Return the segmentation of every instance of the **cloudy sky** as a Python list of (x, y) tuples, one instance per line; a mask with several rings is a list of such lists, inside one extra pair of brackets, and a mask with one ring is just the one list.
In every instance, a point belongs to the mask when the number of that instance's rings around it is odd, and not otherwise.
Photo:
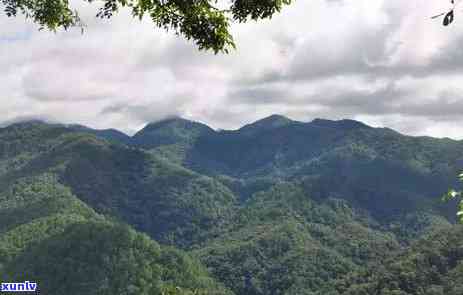
[(233, 26), (232, 30), (238, 46), (237, 50), (228, 55), (217, 55), (197, 51), (191, 43), (157, 29), (147, 20), (141, 22), (122, 12), (108, 22), (93, 18), (98, 6), (74, 2), (87, 26), (86, 32), (82, 35), (79, 30), (55, 33), (37, 31), (37, 27), (20, 17), (11, 19), (0, 15), (0, 101), (1, 123), (37, 118), (66, 123), (80, 123), (96, 128), (114, 127), (131, 134), (148, 122), (175, 115), (204, 122), (216, 128), (232, 129), (254, 120), (276, 113), (304, 121), (320, 118), (337, 119), (348, 118), (360, 120), (374, 126), (386, 126), (410, 135), (427, 135), (463, 139), (463, 2), (456, 14), (456, 24), (444, 28), (439, 20), (431, 20), (430, 16), (445, 11), (450, 5), (448, 0), (297, 0), (272, 20)]

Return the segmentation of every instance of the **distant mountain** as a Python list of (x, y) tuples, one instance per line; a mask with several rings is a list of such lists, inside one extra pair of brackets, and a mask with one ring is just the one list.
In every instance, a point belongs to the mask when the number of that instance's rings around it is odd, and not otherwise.
[(275, 129), (277, 128), (286, 126), (296, 122), (286, 117), (279, 115), (272, 115), (262, 119), (250, 124), (244, 126), (237, 131), (243, 134), (251, 135), (267, 130)]
[(235, 196), (223, 185), (217, 181), (166, 161), (146, 152), (103, 140), (83, 129), (67, 128), (59, 125), (34, 124), (32, 125), (15, 125), (0, 131), (0, 183), (7, 187), (22, 178), (51, 173), (75, 195), (100, 213), (110, 214), (132, 224), (135, 228), (151, 234), (161, 241), (171, 240), (186, 245), (199, 238), (206, 227), (214, 227), (231, 217)]
[(456, 185), (455, 176), (463, 166), (463, 142), (454, 140), (406, 136), (386, 128), (374, 128), (353, 120), (344, 120), (336, 121), (316, 119), (308, 123), (293, 121), (282, 116), (274, 115), (233, 131), (215, 132), (203, 124), (177, 119), (150, 125), (146, 129), (154, 132), (141, 131), (139, 135), (146, 142), (156, 143), (153, 148), (153, 144), (138, 144), (143, 148), (152, 150), (173, 161), (200, 173), (216, 177), (220, 175), (228, 177), (224, 182), (243, 198), (247, 198), (258, 189), (269, 186), (279, 180), (304, 180), (311, 183), (313, 196), (332, 195), (347, 199), (381, 217), (393, 216), (423, 207), (440, 207), (431, 202), (450, 186)]
[(157, 122), (148, 124), (133, 136), (133, 143), (144, 148), (155, 148), (162, 145), (187, 144), (193, 143), (197, 138), (210, 135), (215, 133), (213, 129), (204, 124), (176, 117), (167, 119)]
[[(89, 133), (112, 142), (144, 149), (155, 155), (199, 173), (218, 179), (242, 199), (248, 198), (255, 192), (268, 188), (279, 181), (302, 181), (312, 188), (311, 196), (323, 198), (330, 195), (349, 200), (356, 206), (365, 209), (380, 218), (388, 218), (416, 210), (423, 207), (447, 211), (442, 205), (435, 204), (436, 196), (455, 184), (455, 176), (463, 166), (463, 142), (425, 137), (409, 137), (386, 128), (374, 128), (353, 120), (336, 121), (316, 119), (308, 123), (297, 122), (278, 115), (273, 115), (233, 131), (216, 131), (204, 124), (176, 117), (149, 124), (132, 137), (114, 130), (97, 130), (75, 125), (69, 126), (49, 125), (54, 127), (47, 132), (64, 132)], [(25, 123), (10, 126), (9, 130), (22, 130), (30, 125)], [(34, 122), (45, 129), (45, 123)], [(447, 212), (450, 217), (453, 212)]]
[(235, 130), (216, 131), (204, 124), (179, 118), (172, 118), (149, 124), (132, 137), (115, 130), (95, 130), (84, 126), (52, 124), (36, 121), (17, 123), (0, 129), (0, 278), (6, 281), (34, 278), (47, 294), (62, 294), (71, 289), (88, 294), (174, 294), (299, 295), (334, 295), (381, 294), (424, 295), (437, 294), (460, 295), (463, 259), (456, 242), (463, 229), (452, 224), (456, 206), (441, 203), (438, 196), (455, 184), (456, 176), (463, 167), (463, 141), (406, 136), (387, 128), (374, 128), (353, 120), (334, 121), (318, 119), (305, 123), (274, 115)]
[(134, 135), (132, 139), (132, 144), (135, 146), (153, 151), (175, 163), (182, 164), (187, 154), (195, 144), (199, 138), (208, 137), (215, 133), (215, 131), (206, 125), (176, 117), (174, 117), (157, 122), (148, 124), (141, 130)]
[[(325, 155), (333, 150), (344, 150), (354, 146), (365, 149), (365, 154), (370, 157), (402, 160), (407, 158), (430, 158), (441, 153), (446, 156), (442, 160), (448, 162), (452, 156), (457, 158), (461, 156), (458, 152), (462, 146), (462, 142), (445, 139), (438, 139), (406, 136), (386, 128), (374, 128), (353, 120), (344, 120), (336, 121), (316, 119), (308, 123), (293, 121), (285, 117), (277, 115), (274, 115), (244, 126), (238, 130), (217, 132), (203, 124), (179, 118), (173, 118), (149, 124), (133, 137), (133, 143), (145, 149), (158, 149), (181, 145), (183, 147), (182, 156), (177, 155), (177, 159), (182, 158), (185, 165), (192, 165), (212, 174), (226, 174), (232, 176), (248, 176), (276, 175), (281, 174), (279, 170), (283, 170), (285, 176), (291, 175), (313, 159)], [(215, 162), (215, 167), (207, 167), (210, 164)], [(349, 153), (358, 153), (358, 150), (353, 150)], [(205, 160), (206, 163), (196, 163)], [(174, 150), (171, 155), (176, 155)], [(196, 161), (195, 157), (201, 158)]]
[(131, 137), (124, 133), (115, 129), (100, 129), (102, 130), (89, 128), (88, 127), (76, 124), (71, 124), (73, 125), (67, 125), (67, 126), (70, 130), (74, 130), (80, 132), (84, 132), (93, 134), (100, 138), (102, 138), (112, 142), (126, 144), (126, 145), (130, 145), (132, 141)]

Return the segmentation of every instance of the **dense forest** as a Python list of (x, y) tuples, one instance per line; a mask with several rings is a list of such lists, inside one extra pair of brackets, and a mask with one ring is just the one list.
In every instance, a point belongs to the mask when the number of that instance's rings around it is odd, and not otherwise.
[(451, 187), (459, 188), (456, 176), (463, 167), (463, 141), (406, 136), (386, 128), (373, 128), (360, 122), (348, 120), (334, 121), (317, 119), (309, 123), (297, 122), (281, 116), (274, 115), (232, 131), (217, 131), (203, 124), (179, 118), (172, 118), (149, 124), (132, 137), (115, 130), (97, 130), (77, 125), (50, 124), (37, 121), (17, 123), (0, 129), (0, 280), (4, 282), (21, 281), (37, 281), (41, 294), (158, 294), (313, 295), (417, 295), (463, 295), (463, 227), (455, 224), (456, 204), (441, 202), (440, 197)]

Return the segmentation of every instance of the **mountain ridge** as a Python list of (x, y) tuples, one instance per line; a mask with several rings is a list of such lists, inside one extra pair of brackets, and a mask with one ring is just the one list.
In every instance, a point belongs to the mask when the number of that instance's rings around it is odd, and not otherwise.
[(315, 118), (309, 121), (305, 121), (295, 120), (280, 114), (272, 114), (249, 123), (245, 123), (240, 127), (233, 129), (217, 129), (197, 120), (192, 120), (179, 116), (174, 116), (146, 123), (142, 128), (137, 131), (132, 135), (130, 135), (116, 128), (95, 128), (77, 123), (70, 123), (50, 122), (46, 120), (36, 119), (29, 119), (18, 121), (4, 125), (1, 125), (0, 129), (16, 125), (33, 124), (37, 124), (54, 125), (78, 129), (86, 129), (89, 131), (116, 131), (126, 135), (129, 137), (133, 137), (142, 130), (148, 127), (160, 127), (164, 124), (172, 123), (176, 121), (201, 125), (206, 126), (212, 130), (217, 131), (230, 132), (237, 131), (251, 127), (256, 124), (261, 126), (261, 123), (268, 123), (283, 122), (305, 124), (312, 124), (322, 126), (333, 126), (331, 127), (341, 126), (345, 123), (353, 126), (374, 128), (375, 129), (387, 129), (409, 137), (426, 137), (438, 139), (449, 139), (453, 141), (461, 141), (446, 137), (420, 136), (408, 135), (387, 127), (372, 127), (360, 121), (351, 119), (340, 119), (338, 120), (322, 118)]

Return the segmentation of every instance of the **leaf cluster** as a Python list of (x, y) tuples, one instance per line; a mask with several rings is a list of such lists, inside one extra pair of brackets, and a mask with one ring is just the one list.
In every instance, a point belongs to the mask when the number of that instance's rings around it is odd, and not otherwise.
[[(229, 0), (225, 7), (218, 8), (219, 0), (103, 0), (103, 4), (95, 15), (100, 18), (110, 18), (122, 8), (126, 7), (130, 9), (133, 17), (141, 19), (145, 16), (149, 17), (157, 27), (168, 31), (172, 31), (188, 40), (192, 40), (200, 50), (210, 50), (216, 53), (227, 53), (232, 49), (236, 48), (234, 40), (230, 32), (230, 24), (234, 21), (245, 22), (251, 19), (254, 20), (270, 18), (277, 12), (281, 11), (284, 5), (290, 4), (292, 0)], [(5, 14), (10, 17), (16, 16), (19, 12), (42, 27), (55, 31), (59, 28), (67, 29), (74, 26), (85, 27), (77, 11), (72, 9), (68, 0), (0, 0), (5, 7)], [(91, 3), (96, 0), (86, 0)]]

